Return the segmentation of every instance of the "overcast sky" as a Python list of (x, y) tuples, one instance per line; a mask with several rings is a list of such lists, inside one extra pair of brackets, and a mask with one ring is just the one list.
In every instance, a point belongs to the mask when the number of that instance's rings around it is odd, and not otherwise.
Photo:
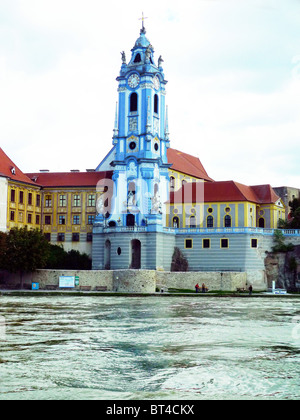
[(155, 49), (155, 61), (162, 54), (165, 77), (168, 81), (166, 101), (169, 109), (169, 126), (171, 147), (199, 157), (209, 176), (216, 180), (232, 180), (249, 185), (269, 183), (273, 186), (287, 185), (300, 188), (300, 0), (127, 0), (102, 1), (98, 0), (0, 0), (0, 146), (23, 172), (34, 172), (44, 168), (53, 171), (85, 170), (96, 167), (112, 147), (115, 106), (118, 99), (116, 78), (121, 68), (121, 51), (125, 50), (128, 61), (141, 27), (140, 17), (144, 11), (147, 37)]

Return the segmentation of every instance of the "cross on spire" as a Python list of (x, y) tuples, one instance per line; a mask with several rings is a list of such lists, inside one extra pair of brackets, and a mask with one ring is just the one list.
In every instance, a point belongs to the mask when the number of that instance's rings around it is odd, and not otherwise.
[(144, 13), (142, 11), (142, 18), (139, 18), (139, 20), (142, 20), (142, 29), (143, 33), (145, 30), (144, 23), (145, 19), (149, 18), (148, 17), (144, 17)]

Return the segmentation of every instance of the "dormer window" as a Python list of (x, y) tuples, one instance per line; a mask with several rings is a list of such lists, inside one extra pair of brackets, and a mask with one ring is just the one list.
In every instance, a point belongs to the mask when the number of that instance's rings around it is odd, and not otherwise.
[(12, 167), (11, 170), (12, 175), (15, 175), (16, 173), (15, 167)]

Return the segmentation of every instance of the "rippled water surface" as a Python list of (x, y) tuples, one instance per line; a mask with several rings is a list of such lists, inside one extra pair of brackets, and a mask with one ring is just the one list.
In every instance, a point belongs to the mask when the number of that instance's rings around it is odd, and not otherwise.
[(160, 399), (299, 399), (300, 393), (300, 299), (223, 298), (203, 297), (199, 298), (177, 297), (122, 297), (84, 296), (14, 297), (0, 296), (0, 319), (2, 323), (0, 338), (0, 399)]

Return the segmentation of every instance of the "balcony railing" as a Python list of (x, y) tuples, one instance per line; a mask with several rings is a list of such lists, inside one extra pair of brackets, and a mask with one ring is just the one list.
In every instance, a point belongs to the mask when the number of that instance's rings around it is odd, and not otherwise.
[[(186, 234), (242, 234), (246, 233), (251, 234), (274, 235), (276, 229), (272, 229), (252, 227), (244, 227), (222, 228), (170, 228), (167, 227), (162, 230), (167, 233)], [(300, 236), (300, 230), (294, 229), (282, 229), (281, 231), (284, 236)]]
[[(211, 234), (258, 234), (263, 235), (272, 236), (277, 229), (272, 229), (253, 227), (243, 227), (221, 228), (178, 228), (157, 226), (157, 231), (172, 234), (200, 234), (204, 235)], [(105, 233), (139, 232), (147, 232), (149, 227), (145, 226), (122, 226), (108, 227), (108, 226), (103, 229)], [(292, 236), (296, 237), (300, 236), (300, 229), (280, 229), (280, 230), (284, 236)]]
[(113, 227), (106, 227), (103, 229), (105, 233), (113, 233), (130, 232), (145, 232), (147, 231), (147, 227), (145, 226), (117, 226)]

